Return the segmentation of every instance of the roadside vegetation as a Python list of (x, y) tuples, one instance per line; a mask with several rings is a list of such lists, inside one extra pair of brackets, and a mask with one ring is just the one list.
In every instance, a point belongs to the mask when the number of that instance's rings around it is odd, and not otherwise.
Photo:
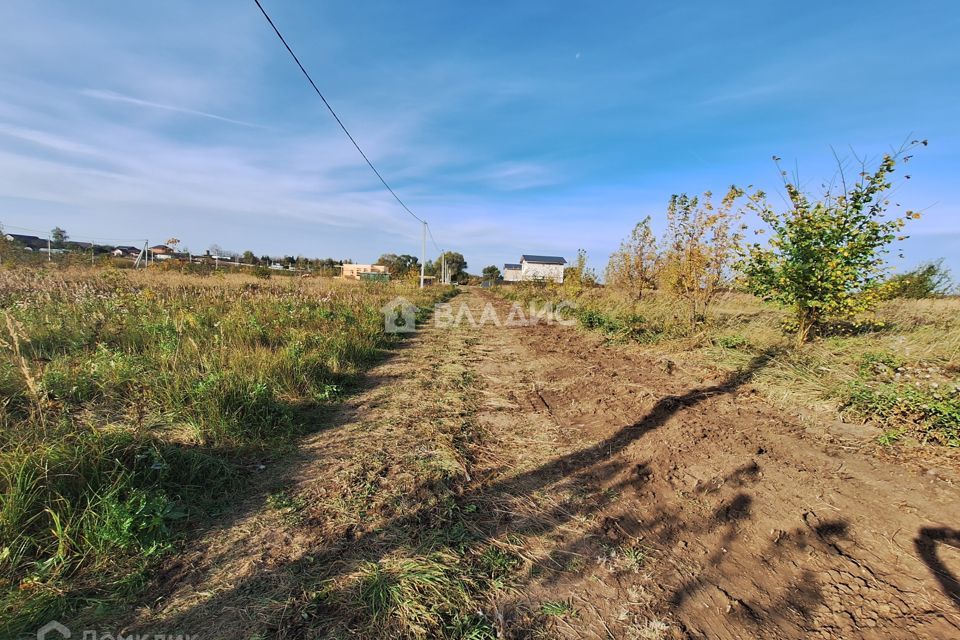
[(448, 289), (419, 290), (406, 285), (348, 283), (326, 279), (265, 280), (237, 275), (204, 277), (152, 270), (8, 268), (0, 272), (0, 397), (0, 637), (14, 637), (79, 604), (105, 606), (140, 590), (148, 567), (174, 547), (183, 533), (217, 510), (223, 498), (238, 489), (269, 460), (289, 449), (297, 435), (324, 428), (326, 411), (397, 338), (384, 333), (381, 306), (399, 294), (425, 308), (451, 293)]
[[(523, 302), (572, 300), (582, 327), (604, 332), (612, 339), (650, 344), (657, 351), (737, 370), (758, 355), (767, 355), (765, 367), (754, 374), (754, 383), (774, 398), (796, 407), (817, 404), (838, 411), (845, 419), (871, 423), (878, 428), (876, 440), (887, 446), (899, 441), (960, 447), (960, 298), (949, 296), (954, 284), (940, 262), (927, 263), (908, 273), (890, 276), (885, 256), (918, 213), (909, 210), (889, 214), (893, 173), (926, 141), (917, 141), (882, 159), (874, 170), (860, 162), (856, 181), (845, 182), (842, 167), (834, 189), (813, 197), (783, 174), (789, 205), (781, 210), (769, 204), (766, 194), (732, 188), (719, 206), (713, 206), (709, 192), (702, 197), (674, 196), (667, 207), (667, 231), (658, 239), (647, 216), (610, 258), (602, 288), (581, 254), (566, 272), (564, 284), (527, 283), (501, 289), (508, 298)], [(746, 243), (747, 219), (761, 223), (753, 230), (758, 237), (770, 233), (766, 242)]]

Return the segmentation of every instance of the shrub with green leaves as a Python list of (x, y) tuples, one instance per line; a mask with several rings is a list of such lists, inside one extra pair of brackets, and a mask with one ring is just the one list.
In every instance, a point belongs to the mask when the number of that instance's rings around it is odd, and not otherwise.
[(884, 256), (908, 219), (919, 218), (920, 214), (910, 211), (894, 218), (886, 218), (892, 176), (898, 162), (909, 162), (908, 150), (927, 142), (923, 141), (906, 146), (899, 153), (885, 155), (876, 170), (868, 171), (864, 165), (855, 184), (848, 186), (841, 167), (839, 192), (827, 189), (820, 198), (812, 198), (802, 191), (797, 180), (791, 181), (782, 170), (790, 207), (779, 212), (762, 197), (753, 200), (750, 206), (771, 229), (772, 235), (766, 247), (756, 242), (746, 250), (741, 265), (749, 289), (763, 299), (777, 302), (793, 310), (797, 343), (807, 342), (813, 329), (825, 319), (850, 317), (872, 307), (881, 297), (877, 286), (884, 271)]
[(900, 298), (920, 299), (941, 297), (948, 294), (953, 287), (949, 270), (943, 266), (943, 260), (924, 264), (908, 272), (893, 276), (884, 285), (884, 295), (887, 299)]

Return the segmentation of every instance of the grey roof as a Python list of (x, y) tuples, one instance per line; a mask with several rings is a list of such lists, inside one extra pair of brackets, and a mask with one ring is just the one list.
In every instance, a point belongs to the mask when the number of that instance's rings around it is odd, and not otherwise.
[(507, 270), (517, 270), (521, 269), (521, 265), (519, 264), (509, 263), (505, 263), (504, 265), (504, 269)]
[(566, 264), (566, 260), (562, 257), (552, 256), (530, 255), (521, 255), (521, 262), (557, 265), (561, 265)]
[(10, 233), (5, 235), (14, 241), (24, 245), (24, 246), (32, 248), (46, 247), (48, 243), (46, 239), (42, 239), (36, 236)]

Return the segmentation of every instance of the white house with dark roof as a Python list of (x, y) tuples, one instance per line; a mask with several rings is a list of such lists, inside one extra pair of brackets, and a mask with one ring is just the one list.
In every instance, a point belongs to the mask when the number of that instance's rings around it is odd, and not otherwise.
[(7, 241), (15, 243), (23, 248), (31, 251), (46, 250), (48, 247), (49, 243), (48, 239), (38, 237), (29, 235), (17, 234), (13, 234), (11, 233), (4, 236)]
[(521, 265), (516, 263), (507, 263), (503, 265), (502, 278), (504, 282), (516, 282), (521, 280)]
[(553, 256), (529, 255), (522, 255), (520, 261), (520, 280), (525, 281), (551, 281), (562, 284), (564, 275), (564, 266), (567, 262), (563, 257)]

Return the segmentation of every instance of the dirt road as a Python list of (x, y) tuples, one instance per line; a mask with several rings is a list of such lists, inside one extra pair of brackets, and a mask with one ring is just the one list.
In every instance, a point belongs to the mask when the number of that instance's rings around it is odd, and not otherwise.
[[(480, 327), (428, 328), (371, 373), (365, 388), (330, 418), (330, 427), (310, 436), (290, 462), (264, 471), (251, 495), (240, 502), (229, 519), (214, 524), (169, 565), (144, 604), (126, 622), (126, 629), (185, 628), (209, 637), (324, 637), (348, 600), (330, 593), (349, 573), (398, 551), (399, 524), (432, 519), (447, 503), (412, 472), (411, 460), (457, 482), (450, 503), (470, 515), (471, 529), (510, 548), (522, 559), (510, 588), (491, 594), (481, 613), (506, 637), (631, 638), (960, 638), (960, 491), (953, 471), (899, 466), (878, 460), (856, 439), (828, 438), (764, 403), (750, 387), (750, 373), (766, 364), (762, 356), (737, 376), (687, 369), (574, 328), (553, 326), (502, 328), (489, 324)], [(504, 318), (508, 307), (485, 292), (469, 291), (452, 302), (469, 304), (479, 320), (482, 304), (493, 302)], [(267, 509), (279, 491), (301, 509)]]

